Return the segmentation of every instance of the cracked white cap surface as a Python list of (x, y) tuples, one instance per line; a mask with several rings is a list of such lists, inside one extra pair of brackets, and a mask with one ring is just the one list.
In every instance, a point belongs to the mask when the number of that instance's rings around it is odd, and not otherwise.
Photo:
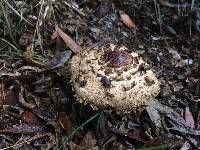
[(77, 98), (80, 102), (87, 103), (96, 108), (100, 107), (103, 108), (112, 108), (117, 111), (122, 111), (127, 112), (139, 110), (143, 110), (152, 97), (157, 96), (160, 90), (159, 82), (155, 75), (146, 62), (136, 53), (125, 50), (118, 49), (112, 48), (107, 48), (103, 47), (96, 49), (87, 49), (82, 52), (82, 54), (74, 56), (73, 57), (70, 63), (70, 66), (72, 74), (72, 79), (73, 87), (76, 93)]

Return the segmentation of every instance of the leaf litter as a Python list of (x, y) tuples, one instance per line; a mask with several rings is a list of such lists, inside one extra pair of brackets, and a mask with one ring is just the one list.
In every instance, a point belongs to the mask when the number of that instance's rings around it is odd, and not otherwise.
[[(68, 149), (162, 149), (172, 148), (177, 149), (199, 149), (199, 125), (200, 121), (199, 98), (199, 82), (200, 78), (199, 61), (200, 57), (199, 48), (199, 30), (198, 26), (199, 18), (198, 13), (199, 2), (192, 3), (187, 0), (179, 1), (162, 1), (123, 1), (91, 0), (53, 1), (44, 4), (40, 1), (23, 1), (18, 3), (5, 0), (0, 3), (0, 37), (0, 108), (0, 148), (31, 149), (39, 148), (44, 149), (54, 149), (59, 148)], [(84, 48), (99, 46), (107, 42), (119, 44), (139, 53), (143, 56), (158, 74), (161, 84), (161, 91), (155, 100), (151, 101), (144, 111), (139, 114), (122, 114), (108, 110), (93, 110), (90, 106), (77, 103), (70, 81), (70, 75), (68, 63), (73, 55), (79, 54)]]

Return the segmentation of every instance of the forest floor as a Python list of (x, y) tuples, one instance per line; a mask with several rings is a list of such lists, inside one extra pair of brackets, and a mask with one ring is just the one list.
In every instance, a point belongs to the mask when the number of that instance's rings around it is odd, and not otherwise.
[[(200, 4), (196, 1), (182, 0), (178, 1), (174, 0), (74, 0), (59, 1), (55, 0), (37, 0), (33, 1), (27, 0), (18, 1), (0, 0), (0, 7), (0, 121), (0, 149), (64, 149), (79, 150), (88, 149), (92, 150), (105, 149), (113, 149), (117, 150), (132, 149), (148, 150), (169, 149), (180, 149), (184, 150), (195, 149), (200, 149), (200, 80)], [(69, 55), (64, 55), (67, 50), (77, 51), (64, 40), (55, 36), (55, 26), (60, 28), (63, 34), (68, 35), (83, 49), (94, 45), (101, 45), (105, 43), (111, 43), (126, 47), (130, 50), (139, 53), (152, 67), (161, 83), (161, 90), (158, 96), (139, 114), (121, 114), (106, 109), (94, 110), (88, 105), (82, 105), (77, 102), (71, 87), (70, 74), (68, 63)]]

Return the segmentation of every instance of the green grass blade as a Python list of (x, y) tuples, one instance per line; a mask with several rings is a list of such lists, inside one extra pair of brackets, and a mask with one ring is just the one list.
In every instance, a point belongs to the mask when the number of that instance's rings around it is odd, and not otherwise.
[(21, 20), (23, 20), (27, 23), (31, 24), (32, 25), (30, 22), (21, 15), (19, 14), (17, 10), (16, 10), (5, 0), (3, 0), (8, 7), (18, 16), (19, 16)]
[(39, 61), (43, 62), (47, 60), (46, 58), (40, 55), (36, 54), (34, 54), (33, 57), (33, 59)]
[(3, 38), (0, 38), (0, 40), (6, 42), (8, 44), (19, 53), (22, 53), (21, 50), (20, 50), (15, 46), (11, 43)]

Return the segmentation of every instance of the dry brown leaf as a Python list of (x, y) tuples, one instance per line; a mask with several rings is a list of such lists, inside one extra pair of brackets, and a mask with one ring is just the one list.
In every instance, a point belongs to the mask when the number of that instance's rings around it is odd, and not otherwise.
[(126, 26), (126, 27), (130, 28), (134, 28), (137, 26), (135, 24), (127, 14), (123, 12), (120, 12), (120, 17), (122, 21)]
[(81, 48), (74, 40), (65, 33), (57, 26), (55, 28), (60, 37), (64, 40), (65, 44), (76, 54), (80, 52)]

